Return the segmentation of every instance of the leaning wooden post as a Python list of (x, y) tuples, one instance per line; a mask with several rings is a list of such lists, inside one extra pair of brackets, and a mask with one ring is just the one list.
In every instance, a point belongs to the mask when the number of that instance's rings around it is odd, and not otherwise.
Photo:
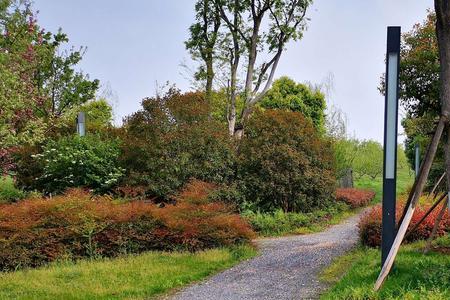
[(438, 187), (446, 175), (446, 172), (444, 172), (436, 183), (429, 195), (427, 199), (428, 200), (430, 199), (433, 194), (435, 194), (434, 196), (434, 200), (437, 196), (437, 192), (436, 191)]
[(433, 205), (425, 214), (415, 225), (411, 230), (409, 230), (405, 237), (406, 238), (414, 232), (420, 225), (442, 201), (448, 197), (448, 195), (447, 194), (443, 194)]
[[(448, 117), (450, 116), (450, 4), (448, 0), (434, 0), (436, 16), (436, 30), (439, 53), (440, 71), (440, 97), (442, 114)], [(450, 127), (447, 127), (447, 141), (445, 147), (445, 162), (447, 174), (447, 192), (450, 192)], [(450, 197), (449, 199), (449, 208), (450, 206)]]
[(444, 203), (435, 221), (433, 228), (426, 245), (424, 251), (424, 253), (428, 253), (429, 249), (430, 250), (433, 239), (436, 234), (439, 227), (439, 225), (445, 213), (447, 207), (447, 203), (444, 202)]
[(421, 169), (417, 178), (415, 187), (411, 201), (406, 214), (401, 224), (389, 253), (374, 287), (375, 291), (378, 291), (388, 275), (391, 269), (399, 249), (411, 220), (417, 204), (421, 195), (430, 171), (438, 146), (443, 131), (447, 120), (447, 117), (442, 116), (439, 121), (438, 125), (429, 148), (429, 150), (423, 161)]
[[(375, 285), (375, 290), (379, 290), (384, 281), (389, 273), (414, 212), (414, 210), (419, 199), (426, 181), (443, 131), (449, 120), (450, 112), (450, 4), (448, 0), (435, 0), (436, 22), (436, 30), (439, 50), (440, 66), (440, 89), (441, 111), (441, 116), (427, 154), (423, 162), (418, 176), (416, 180), (415, 186), (409, 206), (403, 221), (401, 224), (393, 245), (390, 251), (387, 259), (383, 267)], [(450, 188), (450, 151), (446, 152), (447, 183)], [(450, 145), (449, 141), (446, 145)]]

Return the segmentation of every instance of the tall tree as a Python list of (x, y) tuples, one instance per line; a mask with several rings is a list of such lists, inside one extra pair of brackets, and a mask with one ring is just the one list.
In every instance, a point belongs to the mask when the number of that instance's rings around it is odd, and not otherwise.
[(60, 47), (68, 41), (67, 36), (61, 32), (53, 34), (42, 29), (38, 25), (29, 0), (0, 0), (0, 150), (0, 170), (4, 170), (6, 165), (10, 166), (8, 154), (20, 145), (31, 144), (42, 141), (51, 129), (55, 127), (63, 114), (95, 97), (99, 84), (98, 80), (91, 80), (81, 72), (75, 70), (76, 66), (82, 58), (84, 49), (61, 52)]
[(450, 117), (450, 3), (445, 0), (435, 0), (436, 22), (436, 32), (438, 44), (440, 63), (440, 88), (441, 110), (441, 115), (445, 117), (447, 122), (446, 133), (447, 131), (447, 140), (445, 146), (445, 159), (447, 182), (447, 190), (450, 195), (450, 123), (449, 125)]
[(193, 58), (202, 60), (202, 64), (196, 74), (196, 78), (202, 80), (202, 79), (206, 80), (205, 89), (205, 97), (208, 103), (211, 102), (213, 82), (215, 76), (214, 69), (214, 59), (216, 50), (215, 48), (219, 35), (219, 31), (221, 24), (220, 14), (214, 2), (209, 0), (197, 0), (195, 5), (196, 15), (196, 22), (190, 26), (190, 37), (185, 43), (186, 47), (190, 52)]
[[(402, 41), (399, 81), (400, 85), (399, 93), (401, 104), (405, 111), (405, 115), (402, 124), (405, 130), (406, 135), (405, 144), (405, 150), (410, 166), (414, 168), (415, 154), (415, 145), (419, 143), (423, 156), (432, 137), (431, 136), (435, 127), (435, 123), (440, 114), (441, 104), (439, 97), (440, 88), (439, 77), (440, 67), (438, 46), (436, 32), (436, 16), (435, 12), (430, 10), (425, 20), (414, 25), (412, 30), (403, 34)], [(444, 157), (442, 144), (440, 145), (430, 173), (428, 183), (432, 186), (444, 171)], [(384, 77), (380, 86), (380, 90), (384, 93)]]
[[(211, 71), (215, 64), (226, 67), (228, 71), (226, 75), (226, 86), (228, 102), (227, 118), (230, 135), (241, 136), (244, 124), (248, 119), (256, 103), (260, 101), (270, 88), (279, 62), (288, 42), (300, 39), (306, 26), (306, 11), (313, 0), (199, 0), (196, 5), (197, 17), (197, 23), (191, 27), (191, 38), (187, 45), (197, 53), (201, 53), (199, 45), (208, 53), (212, 52), (218, 56), (213, 55), (203, 60), (205, 65), (212, 60)], [(237, 103), (240, 99), (244, 104), (238, 112)], [(215, 37), (214, 44), (208, 43), (210, 35)], [(212, 87), (212, 82), (207, 82), (207, 88)], [(213, 51), (209, 48), (204, 45), (213, 46)], [(220, 18), (220, 25), (217, 19), (217, 13)]]

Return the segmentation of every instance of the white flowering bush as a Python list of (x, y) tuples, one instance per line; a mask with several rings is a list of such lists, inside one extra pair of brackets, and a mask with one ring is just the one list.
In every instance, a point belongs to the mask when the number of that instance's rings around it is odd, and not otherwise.
[(58, 140), (49, 142), (43, 149), (42, 153), (32, 156), (41, 167), (42, 171), (39, 177), (35, 178), (35, 186), (44, 192), (49, 193), (59, 193), (64, 191), (68, 188), (79, 187), (83, 187), (91, 189), (97, 192), (106, 192), (116, 185), (119, 180), (123, 175), (125, 170), (119, 167), (118, 160), (120, 153), (118, 140), (104, 140), (97, 136), (90, 136), (82, 137), (75, 136), (71, 137), (65, 137)]

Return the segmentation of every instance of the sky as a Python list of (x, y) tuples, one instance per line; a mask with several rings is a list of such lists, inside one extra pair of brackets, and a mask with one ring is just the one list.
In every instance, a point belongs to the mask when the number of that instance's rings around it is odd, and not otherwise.
[[(154, 95), (157, 85), (170, 81), (186, 92), (190, 87), (189, 76), (181, 65), (186, 62), (190, 66), (190, 56), (185, 49), (184, 42), (188, 37), (188, 29), (194, 18), (194, 0), (34, 0), (40, 26), (53, 32), (61, 28), (68, 36), (73, 47), (86, 46), (87, 51), (79, 67), (92, 78), (101, 80), (103, 90), (108, 91), (115, 113), (116, 124), (120, 124), (122, 118), (138, 110), (142, 99)], [(381, 76), (385, 70), (386, 26), (401, 26), (403, 32), (409, 31), (414, 24), (422, 21), (433, 4), (433, 0), (373, 0), (369, 1), (355, 0), (315, 0), (308, 13), (310, 20), (302, 40), (288, 45), (276, 73), (276, 77), (287, 75), (299, 82), (321, 83), (332, 76), (333, 88), (329, 96), (328, 103), (336, 106), (346, 113), (348, 120), (348, 132), (359, 139), (372, 139), (383, 142), (384, 97), (377, 90)]]

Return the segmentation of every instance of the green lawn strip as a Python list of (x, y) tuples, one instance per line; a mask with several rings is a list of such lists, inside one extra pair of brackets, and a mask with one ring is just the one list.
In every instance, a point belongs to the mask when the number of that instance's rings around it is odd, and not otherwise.
[(317, 210), (310, 213), (286, 213), (280, 210), (272, 214), (266, 213), (256, 213), (248, 212), (243, 214), (258, 234), (263, 237), (272, 237), (289, 235), (294, 234), (308, 234), (322, 231), (332, 225), (339, 224), (343, 220), (359, 212), (361, 209), (351, 209), (347, 204), (339, 203), (332, 207), (322, 210)]
[(184, 252), (180, 253), (151, 252), (138, 255), (112, 259), (105, 259), (93, 261), (81, 261), (74, 263), (56, 263), (40, 269), (26, 270), (9, 273), (0, 273), (0, 299), (144, 299), (161, 294), (182, 286), (202, 279), (217, 272), (230, 267), (241, 261), (256, 256), (256, 250), (249, 246), (240, 246), (229, 249), (216, 249), (193, 253)]
[[(333, 287), (327, 293), (323, 295), (321, 299), (450, 299), (450, 271), (450, 256), (436, 252), (432, 252), (426, 255), (421, 252), (424, 242), (420, 242), (409, 245), (402, 246), (396, 261), (396, 265), (381, 291), (377, 293), (373, 292), (373, 286), (380, 270), (380, 254), (379, 249), (361, 247), (336, 259), (334, 263), (322, 272), (321, 280)], [(397, 194), (405, 193), (413, 182), (414, 176), (406, 170), (398, 170)], [(377, 193), (377, 198), (374, 202), (380, 202), (382, 185), (381, 179), (376, 181), (364, 180), (356, 182), (357, 187), (374, 189)], [(435, 241), (435, 246), (447, 247), (448, 236)]]
[[(363, 176), (363, 177), (356, 179), (354, 184), (356, 188), (369, 189), (375, 191), (376, 195), (374, 200), (372, 203), (376, 204), (381, 202), (382, 190), (382, 177), (378, 176), (377, 178), (373, 179), (367, 176)], [(406, 192), (408, 188), (412, 186), (414, 181), (414, 175), (413, 171), (412, 171), (407, 168), (397, 169), (397, 194), (402, 194)]]
[[(416, 243), (402, 247), (397, 258), (395, 267), (379, 293), (373, 292), (373, 286), (380, 270), (380, 257), (379, 250), (362, 248), (353, 251), (339, 258), (328, 268), (322, 274), (321, 279), (329, 284), (336, 284), (325, 294), (320, 299), (450, 299), (450, 271), (450, 256), (432, 252), (426, 255), (422, 253), (423, 243)], [(345, 275), (342, 271), (346, 270)]]

